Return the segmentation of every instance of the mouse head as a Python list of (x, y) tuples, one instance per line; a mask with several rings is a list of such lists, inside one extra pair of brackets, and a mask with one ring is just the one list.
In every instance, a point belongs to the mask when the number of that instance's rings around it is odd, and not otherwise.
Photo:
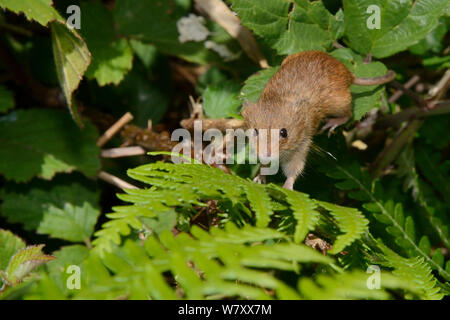
[[(301, 112), (307, 108), (295, 108), (289, 105), (281, 104), (274, 106), (259, 101), (254, 103), (245, 103), (242, 113), (244, 120), (246, 130), (251, 130), (254, 137), (257, 141), (257, 150), (259, 158), (267, 158), (276, 159), (284, 153), (297, 149), (304, 139), (310, 138), (309, 128), (307, 127), (308, 121), (306, 112)], [(267, 148), (264, 150), (264, 145)]]

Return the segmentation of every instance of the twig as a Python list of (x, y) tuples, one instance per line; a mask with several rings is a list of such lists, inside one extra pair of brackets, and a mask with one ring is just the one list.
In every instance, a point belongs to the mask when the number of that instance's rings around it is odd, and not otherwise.
[(167, 132), (160, 133), (150, 130), (138, 127), (134, 125), (128, 124), (121, 131), (121, 137), (128, 143), (132, 145), (136, 145), (142, 147), (147, 150), (152, 151), (171, 151), (178, 143), (178, 141), (171, 141), (170, 136)]
[(425, 109), (423, 110), (417, 107), (411, 107), (404, 110), (398, 113), (386, 116), (381, 119), (376, 124), (376, 128), (380, 129), (399, 125), (403, 122), (408, 120), (417, 119), (423, 119), (427, 117), (432, 116), (440, 115), (450, 113), (450, 99), (445, 101), (441, 101), (435, 102), (429, 104), (429, 109)]
[(190, 103), (190, 108), (191, 112), (190, 113), (190, 117), (193, 118), (199, 119), (203, 118), (203, 108), (201, 103), (197, 101), (195, 101), (193, 97), (190, 94), (189, 98), (191, 105)]
[(261, 51), (252, 33), (246, 27), (242, 26), (240, 20), (229, 8), (222, 0), (194, 0), (198, 10), (206, 13), (210, 19), (214, 21), (224, 28), (230, 35), (238, 41), (243, 49), (250, 58), (259, 64), (261, 68), (268, 68), (269, 66), (267, 61)]
[[(379, 177), (382, 173), (383, 169), (391, 163), (398, 155), (406, 144), (411, 141), (417, 131), (421, 126), (425, 120), (418, 118), (418, 114), (412, 114), (408, 124), (396, 134), (392, 142), (387, 145), (378, 156), (370, 168), (371, 177), (374, 178)], [(417, 94), (399, 83), (392, 81), (391, 84), (395, 87), (401, 90), (415, 100), (415, 101), (420, 108), (416, 108), (420, 113), (419, 115), (424, 115), (429, 114), (433, 110), (437, 110), (448, 107), (444, 104), (440, 109), (435, 107), (440, 104), (437, 102), (427, 101)], [(442, 83), (442, 80), (437, 83)], [(447, 77), (445, 74), (443, 78)]]
[(423, 120), (411, 120), (406, 127), (401, 130), (400, 131), (389, 145), (387, 145), (379, 155), (375, 161), (372, 165), (371, 170), (371, 175), (373, 179), (381, 175), (383, 169), (393, 161), (397, 156), (406, 144), (413, 138), (415, 133), (419, 129), (423, 122)]
[(128, 183), (123, 180), (104, 171), (100, 171), (97, 177), (121, 189), (138, 189), (137, 187)]
[(407, 88), (402, 84), (394, 80), (390, 82), (390, 86), (391, 85), (397, 89), (402, 91), (403, 93), (408, 95), (410, 97), (422, 108), (427, 108), (427, 102), (419, 95), (413, 91)]
[[(417, 75), (415, 75), (407, 81), (404, 86), (407, 89), (411, 88), (414, 85), (420, 80), (420, 77)], [(389, 99), (388, 101), (389, 103), (393, 103), (401, 97), (404, 93), (405, 92), (401, 90), (397, 90)]]
[(128, 123), (133, 119), (133, 116), (128, 112), (123, 116), (115, 123), (99, 138), (97, 142), (97, 146), (101, 147), (104, 145), (116, 134)]
[(333, 43), (333, 47), (338, 48), (336, 49), (341, 49), (346, 47), (342, 45), (337, 41), (334, 41)]
[(194, 121), (202, 121), (202, 130), (204, 131), (215, 128), (221, 131), (226, 131), (226, 129), (236, 129), (243, 128), (244, 124), (244, 121), (239, 119), (200, 119), (202, 120), (196, 119), (191, 118), (189, 119), (183, 119), (180, 123), (182, 127), (188, 130), (192, 130), (194, 125)]
[(446, 71), (444, 75), (438, 83), (429, 90), (428, 99), (434, 99), (436, 100), (440, 98), (445, 92), (449, 86), (450, 84), (450, 69)]
[(133, 156), (144, 155), (148, 152), (145, 149), (139, 146), (134, 146), (132, 147), (114, 148), (110, 149), (102, 150), (101, 155), (104, 158), (113, 158), (128, 157)]

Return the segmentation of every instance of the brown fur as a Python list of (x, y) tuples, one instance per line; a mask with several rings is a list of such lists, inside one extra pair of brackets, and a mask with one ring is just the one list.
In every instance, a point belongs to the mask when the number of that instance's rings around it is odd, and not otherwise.
[(288, 139), (280, 139), (280, 146), (281, 150), (295, 149), (303, 139), (312, 137), (316, 132), (321, 121), (327, 117), (343, 117), (351, 115), (351, 96), (349, 88), (353, 81), (354, 77), (344, 64), (324, 52), (316, 51), (306, 51), (289, 56), (284, 60), (280, 68), (267, 83), (257, 103), (247, 105), (242, 113), (247, 128), (281, 129), (286, 128), (288, 132)]
[(283, 169), (287, 177), (295, 177), (302, 172), (312, 138), (324, 118), (331, 117), (342, 117), (351, 116), (351, 95), (349, 87), (354, 80), (354, 76), (345, 65), (328, 54), (320, 51), (307, 51), (288, 56), (283, 62), (279, 70), (273, 75), (264, 88), (258, 101), (247, 105), (242, 113), (247, 128), (268, 129), (279, 129), (286, 128), (288, 133), (287, 138), (280, 138), (280, 158)]

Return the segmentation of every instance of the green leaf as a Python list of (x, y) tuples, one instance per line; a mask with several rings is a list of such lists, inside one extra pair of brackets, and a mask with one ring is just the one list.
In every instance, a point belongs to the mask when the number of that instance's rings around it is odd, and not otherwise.
[(259, 98), (262, 91), (268, 81), (278, 69), (280, 67), (270, 67), (270, 68), (262, 70), (255, 74), (251, 76), (246, 80), (244, 85), (241, 90), (240, 97), (242, 99), (247, 100), (251, 102), (256, 102)]
[[(53, 180), (51, 184), (38, 181), (21, 188), (17, 191), (4, 191), (2, 194), (3, 202), (1, 206), (3, 214), (10, 222), (18, 222), (23, 223), (26, 230), (32, 230), (36, 229), (37, 233), (50, 235), (51, 237), (63, 239), (75, 242), (79, 242), (83, 241), (88, 242), (94, 230), (94, 226), (100, 213), (98, 206), (99, 196), (98, 192), (93, 191), (87, 188), (83, 185), (77, 182), (60, 184)], [(6, 190), (9, 189), (7, 184)]]
[[(409, 47), (425, 37), (438, 23), (439, 17), (443, 15), (444, 10), (448, 3), (446, 0), (420, 0), (412, 2), (411, 1), (395, 0), (388, 1), (380, 0), (364, 0), (358, 1), (348, 0), (344, 0), (345, 23), (346, 29), (345, 34), (349, 41), (353, 49), (363, 54), (371, 53), (378, 58), (382, 58), (390, 56)], [(377, 5), (380, 9), (380, 29), (368, 29), (367, 24), (368, 19), (374, 13), (367, 13), (367, 8), (372, 5)]]
[(60, 250), (53, 252), (55, 259), (51, 261), (46, 264), (48, 270), (49, 278), (58, 286), (61, 291), (67, 295), (72, 292), (72, 293), (78, 289), (68, 289), (67, 284), (67, 280), (71, 273), (68, 273), (68, 267), (74, 265), (80, 267), (82, 274), (86, 274), (83, 269), (82, 263), (88, 258), (89, 254), (89, 250), (87, 247), (80, 245), (74, 245), (70, 246), (63, 246)]
[(6, 279), (11, 285), (15, 285), (20, 282), (31, 272), (36, 268), (42, 264), (54, 259), (54, 256), (46, 255), (42, 252), (43, 244), (42, 245), (30, 246), (20, 250), (12, 257), (6, 269)]
[(41, 25), (46, 26), (48, 22), (57, 19), (62, 19), (52, 5), (52, 0), (35, 0), (31, 1), (27, 0), (0, 0), (0, 7), (8, 9), (18, 14), (23, 12), (29, 20), (34, 20), (40, 23)]
[(440, 291), (440, 289), (429, 265), (425, 263), (423, 258), (411, 258), (407, 259), (402, 257), (384, 245), (379, 240), (379, 245), (385, 256), (382, 265), (383, 265), (393, 268), (392, 274), (402, 279), (403, 282), (408, 285), (409, 289), (419, 295), (422, 299), (433, 300), (437, 300), (442, 299), (443, 295)]
[(171, 92), (166, 89), (171, 83), (162, 79), (154, 80), (149, 79), (144, 69), (133, 68), (131, 71), (122, 82), (117, 89), (120, 98), (125, 100), (127, 109), (134, 115), (134, 123), (140, 126), (147, 126), (149, 118), (151, 119), (153, 124), (157, 124), (163, 117), (169, 105)]
[(83, 13), (83, 25), (81, 33), (92, 55), (92, 62), (85, 75), (90, 79), (95, 78), (100, 86), (120, 83), (124, 77), (132, 68), (133, 56), (132, 50), (126, 39), (116, 39), (112, 15), (99, 1), (89, 2), (90, 3), (83, 2), (80, 9)]
[(143, 63), (147, 68), (149, 68), (155, 63), (157, 56), (157, 50), (155, 46), (147, 44), (144, 44), (143, 42), (133, 39), (130, 40), (130, 45), (136, 55)]
[(168, 210), (168, 211), (164, 213), (160, 213), (157, 218), (148, 218), (144, 217), (140, 218), (146, 228), (148, 228), (154, 232), (158, 234), (162, 233), (164, 231), (169, 231), (173, 229), (176, 225), (177, 223), (177, 216), (175, 210)]
[(271, 206), (271, 200), (269, 196), (265, 190), (265, 188), (257, 184), (249, 184), (245, 187), (246, 191), (247, 197), (255, 214), (256, 218), (256, 225), (259, 227), (267, 227), (270, 222), (271, 216), (273, 213)]
[[(363, 58), (353, 52), (349, 49), (345, 48), (346, 49), (337, 49), (330, 54), (345, 64), (349, 69), (354, 74), (358, 77), (375, 77), (384, 75), (387, 71), (386, 67), (383, 63), (379, 62), (363, 63)], [(383, 86), (362, 86), (352, 85), (351, 90), (353, 101), (353, 116), (355, 120), (359, 120), (369, 111), (374, 108), (379, 108), (381, 105), (381, 95)]]
[(336, 254), (342, 251), (346, 247), (353, 243), (355, 240), (360, 238), (362, 234), (368, 231), (368, 226), (369, 222), (359, 210), (352, 208), (343, 207), (323, 202), (317, 202), (318, 205), (330, 211), (331, 215), (336, 219), (338, 227), (345, 234), (338, 235), (334, 243), (332, 249), (328, 252), (331, 254)]
[(99, 149), (96, 145), (98, 133), (92, 124), (86, 122), (86, 126), (82, 131), (77, 127), (66, 113), (61, 111), (38, 109), (27, 109), (12, 112), (6, 116), (0, 117), (0, 162), (0, 172), (8, 179), (12, 179), (19, 182), (26, 182), (36, 175), (46, 179), (51, 179), (56, 172), (69, 172), (75, 170), (79, 170), (89, 176), (94, 176), (101, 165), (98, 158)]
[(284, 194), (286, 196), (286, 200), (289, 204), (293, 212), (292, 213), (297, 223), (295, 228), (294, 239), (295, 242), (298, 243), (304, 240), (309, 231), (313, 230), (317, 223), (320, 215), (318, 211), (316, 210), (317, 206), (313, 200), (306, 194), (301, 193), (282, 188), (271, 184), (270, 188), (273, 188)]
[(51, 23), (51, 28), (53, 48), (53, 53), (55, 61), (58, 78), (64, 94), (68, 106), (74, 120), (82, 127), (82, 123), (78, 111), (72, 99), (73, 92), (78, 88), (79, 84), (91, 61), (91, 55), (83, 39), (78, 35), (74, 29), (69, 29), (65, 24), (58, 22)]
[(241, 105), (241, 101), (238, 98), (240, 85), (237, 82), (228, 81), (218, 85), (212, 85), (207, 88), (204, 94), (203, 99), (203, 107), (206, 115), (210, 118), (224, 118), (238, 113), (239, 106)]
[(311, 2), (304, 0), (287, 1), (283, 0), (258, 1), (244, 0), (232, 0), (232, 9), (237, 12), (243, 24), (252, 30), (281, 55), (285, 55), (307, 50), (320, 50), (324, 51), (328, 48), (330, 48), (333, 41), (342, 35), (344, 23), (343, 21), (342, 12), (334, 16), (325, 8), (322, 2), (318, 1)]
[[(146, 44), (153, 44), (161, 51), (170, 55), (175, 55), (192, 62), (201, 64), (212, 63), (222, 63), (222, 58), (214, 51), (206, 49), (203, 43), (190, 41), (185, 43), (179, 42), (179, 34), (177, 28), (177, 21), (184, 16), (188, 16), (189, 12), (186, 6), (173, 1), (137, 0), (118, 0), (113, 13), (117, 29), (118, 34), (139, 40)], [(227, 34), (221, 38), (213, 33), (208, 39), (221, 44), (235, 41)]]
[(6, 88), (4, 86), (0, 85), (0, 113), (3, 113), (14, 107), (15, 104), (14, 99), (13, 93)]
[(429, 240), (427, 236), (422, 236), (421, 240), (419, 242), (419, 247), (425, 254), (429, 255), (431, 250), (431, 245)]
[(441, 248), (438, 248), (434, 253), (432, 258), (435, 263), (442, 267), (444, 266), (444, 261), (445, 259)]
[(408, 48), (411, 53), (418, 55), (427, 55), (430, 51), (434, 53), (440, 53), (444, 47), (443, 40), (444, 36), (446, 35), (448, 30), (447, 23), (448, 18), (441, 17), (437, 25), (431, 32), (427, 34), (425, 38), (421, 40), (416, 44)]
[(19, 250), (25, 248), (25, 242), (20, 238), (15, 235), (11, 232), (7, 230), (0, 229), (0, 270), (4, 270), (7, 266), (9, 262), (11, 257)]

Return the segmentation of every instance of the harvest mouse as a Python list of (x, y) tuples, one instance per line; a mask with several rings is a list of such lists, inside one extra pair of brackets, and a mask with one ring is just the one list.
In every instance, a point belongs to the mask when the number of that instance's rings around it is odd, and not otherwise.
[(267, 150), (263, 155), (258, 148), (258, 156), (278, 160), (286, 177), (284, 188), (293, 189), (294, 182), (304, 169), (306, 158), (312, 142), (312, 138), (317, 131), (322, 120), (331, 117), (322, 129), (334, 130), (337, 126), (346, 123), (352, 115), (350, 85), (372, 85), (383, 84), (394, 79), (395, 73), (391, 70), (384, 76), (373, 78), (356, 78), (345, 65), (325, 52), (315, 51), (305, 51), (288, 56), (277, 71), (270, 79), (264, 88), (257, 102), (246, 104), (242, 113), (246, 129), (254, 129), (253, 135), (257, 136), (261, 129), (274, 129), (279, 131), (279, 148), (271, 149), (270, 132), (267, 136)]

